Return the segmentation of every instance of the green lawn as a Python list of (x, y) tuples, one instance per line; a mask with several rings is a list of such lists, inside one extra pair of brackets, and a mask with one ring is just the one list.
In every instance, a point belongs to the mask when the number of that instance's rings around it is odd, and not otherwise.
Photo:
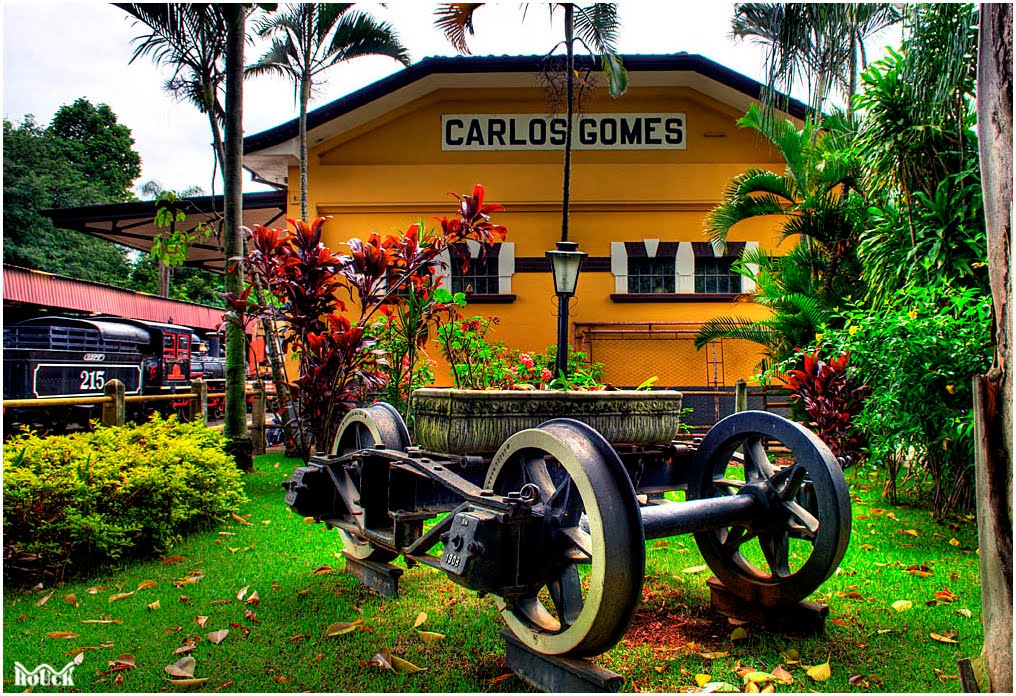
[[(86, 691), (174, 691), (163, 668), (182, 657), (173, 651), (194, 643), (195, 677), (208, 679), (199, 689), (235, 692), (296, 691), (523, 691), (527, 684), (508, 673), (498, 633), (502, 625), (491, 598), (481, 600), (432, 569), (417, 567), (403, 575), (401, 599), (389, 601), (363, 588), (341, 568), (338, 536), (289, 512), (280, 486), (296, 462), (267, 454), (247, 478), (249, 525), (233, 521), (181, 541), (165, 559), (127, 565), (101, 576), (60, 584), (42, 606), (35, 606), (53, 590), (4, 592), (4, 690), (13, 690), (14, 661), (31, 668), (43, 662), (60, 669), (79, 648), (89, 648), (74, 675), (75, 688)], [(696, 674), (742, 687), (738, 668), (770, 672), (782, 664), (794, 682), (775, 686), (777, 691), (958, 691), (956, 658), (978, 654), (982, 643), (975, 523), (958, 518), (937, 525), (925, 509), (891, 508), (879, 498), (879, 481), (847, 472), (854, 498), (854, 534), (840, 572), (825, 584), (816, 598), (832, 608), (824, 635), (808, 637), (775, 635), (746, 626), (747, 638), (732, 640), (733, 627), (708, 609), (707, 572), (683, 572), (703, 563), (690, 536), (649, 543), (644, 602), (625, 640), (597, 661), (625, 677), (624, 691), (695, 691)], [(426, 670), (412, 674), (382, 671), (368, 662), (383, 647)], [(334, 637), (325, 637), (329, 624), (360, 620), (360, 629)], [(412, 627), (420, 612), (428, 614), (422, 629), (445, 637), (428, 645)], [(830, 662), (831, 679), (813, 682), (804, 667)], [(108, 672), (125, 653), (135, 656), (135, 668)], [(257, 604), (236, 600), (243, 587), (258, 595)], [(206, 635), (225, 628), (230, 633), (216, 645)], [(899, 599), (913, 603), (901, 613), (891, 605)], [(134, 591), (133, 595), (110, 602), (110, 597)], [(70, 632), (74, 637), (48, 637), (56, 632)], [(957, 643), (935, 641), (932, 632)]]

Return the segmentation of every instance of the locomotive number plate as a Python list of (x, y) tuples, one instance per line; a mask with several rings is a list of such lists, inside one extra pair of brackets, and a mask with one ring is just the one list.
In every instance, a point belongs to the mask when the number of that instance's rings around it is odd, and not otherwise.
[(125, 394), (135, 394), (140, 391), (142, 370), (138, 364), (122, 364), (66, 363), (57, 364), (39, 363), (35, 368), (33, 374), (33, 393), (38, 398), (51, 398), (67, 396), (80, 396), (101, 395), (107, 381), (118, 378), (125, 386)]

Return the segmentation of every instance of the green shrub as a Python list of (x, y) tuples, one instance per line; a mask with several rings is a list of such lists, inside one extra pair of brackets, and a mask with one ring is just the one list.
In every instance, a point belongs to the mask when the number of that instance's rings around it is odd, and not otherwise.
[(245, 502), (240, 472), (224, 450), (225, 441), (220, 432), (205, 427), (202, 423), (179, 423), (174, 416), (165, 421), (156, 414), (148, 424), (98, 428), (93, 432), (43, 438), (29, 432), (10, 439), (3, 447), (3, 519), (5, 559), (16, 552), (38, 554), (46, 566), (60, 575), (85, 573), (109, 562), (163, 553), (173, 541), (191, 530), (212, 525)]

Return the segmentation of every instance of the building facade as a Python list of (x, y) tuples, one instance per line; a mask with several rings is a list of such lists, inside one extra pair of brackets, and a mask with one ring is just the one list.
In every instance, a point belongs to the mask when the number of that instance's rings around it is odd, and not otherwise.
[[(765, 221), (741, 223), (732, 232), (726, 254), (715, 256), (702, 224), (732, 177), (752, 167), (783, 169), (780, 154), (735, 122), (760, 95), (761, 85), (697, 55), (625, 56), (631, 87), (623, 97), (613, 100), (594, 72), (586, 81), (576, 121), (571, 183), (570, 236), (587, 255), (570, 310), (572, 344), (605, 365), (607, 382), (632, 387), (655, 375), (659, 386), (702, 387), (728, 386), (751, 375), (760, 355), (756, 345), (724, 339), (697, 351), (691, 340), (701, 322), (720, 315), (761, 318), (762, 309), (744, 301), (751, 282), (729, 270), (734, 257), (746, 246), (781, 253), (776, 225)], [(495, 220), (509, 228), (507, 241), (464, 274), (452, 268), (446, 281), (450, 290), (469, 290), (467, 313), (499, 317), (495, 338), (522, 349), (541, 351), (556, 342), (556, 305), (549, 265), (543, 254), (560, 239), (564, 117), (549, 104), (538, 57), (430, 58), (308, 115), (310, 217), (328, 216), (323, 241), (333, 249), (349, 238), (403, 230), (416, 221), (433, 227), (435, 216), (451, 215), (455, 203), (447, 192), (468, 193), (476, 182), (486, 186), (488, 200), (507, 207)], [(245, 139), (245, 166), (262, 180), (287, 186), (288, 216), (299, 217), (299, 167), (295, 121)], [(789, 117), (800, 119), (805, 112), (793, 102)], [(439, 379), (448, 377), (435, 348)]]

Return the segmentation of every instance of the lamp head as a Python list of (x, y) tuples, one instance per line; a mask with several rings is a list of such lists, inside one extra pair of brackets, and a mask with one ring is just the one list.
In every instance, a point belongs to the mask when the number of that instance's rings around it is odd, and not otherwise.
[(545, 255), (550, 262), (552, 269), (556, 294), (570, 296), (575, 294), (578, 278), (583, 261), (587, 254), (577, 250), (578, 243), (569, 241), (559, 241), (555, 250), (547, 251)]

